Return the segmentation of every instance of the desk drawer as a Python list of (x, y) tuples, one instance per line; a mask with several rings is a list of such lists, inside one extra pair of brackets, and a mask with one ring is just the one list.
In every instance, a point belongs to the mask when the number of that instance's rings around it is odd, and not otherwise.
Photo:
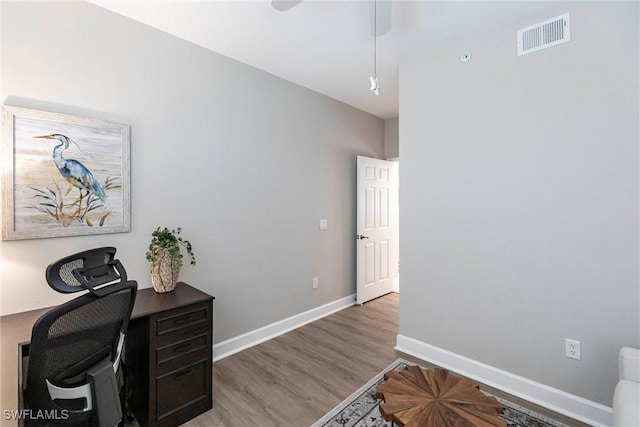
[(175, 332), (181, 333), (179, 332), (186, 330), (199, 327), (205, 325), (210, 322), (208, 306), (204, 305), (203, 305), (189, 309), (175, 310), (164, 313), (160, 315), (154, 316), (155, 326), (157, 336), (163, 336)]
[(157, 416), (158, 420), (170, 415), (179, 410), (193, 404), (200, 399), (205, 399), (208, 397), (207, 364), (211, 363), (207, 357), (156, 378), (157, 402)]
[(178, 340), (156, 349), (156, 364), (158, 365), (175, 359), (184, 355), (205, 349), (209, 346), (209, 330), (205, 330), (197, 335)]

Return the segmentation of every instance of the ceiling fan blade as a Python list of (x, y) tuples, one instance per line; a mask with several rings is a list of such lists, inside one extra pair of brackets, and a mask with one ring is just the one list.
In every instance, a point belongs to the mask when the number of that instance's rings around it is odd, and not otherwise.
[(279, 11), (286, 11), (290, 9), (302, 1), (303, 0), (271, 0), (271, 6), (275, 9)]

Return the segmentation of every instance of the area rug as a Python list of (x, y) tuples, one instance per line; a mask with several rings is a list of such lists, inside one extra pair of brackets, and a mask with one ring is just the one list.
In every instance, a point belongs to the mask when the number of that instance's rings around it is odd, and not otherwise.
[[(407, 366), (413, 364), (403, 359), (398, 359), (315, 423), (311, 427), (390, 427), (394, 424), (384, 421), (379, 410), (380, 399), (376, 398), (376, 388), (383, 380), (384, 373), (392, 370), (401, 371)], [(501, 416), (507, 423), (507, 427), (569, 427), (567, 425), (522, 407), (512, 402), (496, 397), (503, 406), (504, 410)]]

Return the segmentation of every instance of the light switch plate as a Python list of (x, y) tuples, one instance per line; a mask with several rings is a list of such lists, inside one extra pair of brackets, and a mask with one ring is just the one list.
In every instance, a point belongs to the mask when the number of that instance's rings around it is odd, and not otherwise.
[(324, 230), (328, 229), (328, 223), (326, 219), (321, 219), (319, 223), (319, 226), (320, 230)]

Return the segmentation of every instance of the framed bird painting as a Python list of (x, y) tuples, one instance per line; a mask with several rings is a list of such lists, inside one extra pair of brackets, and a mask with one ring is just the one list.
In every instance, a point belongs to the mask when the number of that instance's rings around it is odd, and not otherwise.
[(130, 131), (128, 125), (69, 115), (4, 105), (3, 110), (4, 126), (2, 184), (2, 240), (11, 240), (44, 238), (126, 232), (130, 232)]

